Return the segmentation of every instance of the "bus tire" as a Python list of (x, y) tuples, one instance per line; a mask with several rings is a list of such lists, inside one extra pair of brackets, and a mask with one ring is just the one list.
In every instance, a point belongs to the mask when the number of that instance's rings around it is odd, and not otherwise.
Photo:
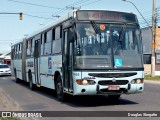
[(113, 100), (118, 100), (119, 99), (121, 95), (108, 95), (109, 98)]
[(29, 80), (29, 88), (32, 90), (36, 89), (35, 88), (35, 84), (33, 84), (32, 74), (29, 72), (28, 76)]
[(62, 82), (60, 74), (57, 78), (56, 87), (56, 91), (57, 99), (62, 102), (64, 101), (64, 95)]

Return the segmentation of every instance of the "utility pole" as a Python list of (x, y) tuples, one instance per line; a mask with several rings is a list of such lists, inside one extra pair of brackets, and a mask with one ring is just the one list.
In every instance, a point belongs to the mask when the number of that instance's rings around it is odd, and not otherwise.
[(156, 0), (153, 0), (152, 13), (152, 43), (151, 56), (151, 76), (154, 77), (155, 75), (155, 42), (156, 44), (155, 40), (156, 26)]

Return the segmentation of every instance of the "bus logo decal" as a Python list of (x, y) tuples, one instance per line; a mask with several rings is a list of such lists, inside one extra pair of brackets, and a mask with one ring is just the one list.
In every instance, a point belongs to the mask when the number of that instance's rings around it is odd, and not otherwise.
[(114, 78), (113, 76), (112, 82), (116, 82), (115, 76)]
[(52, 69), (52, 61), (51, 57), (48, 57), (48, 69)]

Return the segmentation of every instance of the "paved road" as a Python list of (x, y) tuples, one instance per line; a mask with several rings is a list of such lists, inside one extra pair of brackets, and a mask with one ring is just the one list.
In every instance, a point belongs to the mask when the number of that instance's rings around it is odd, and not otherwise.
[[(27, 84), (23, 83), (15, 83), (15, 81), (12, 77), (6, 77), (8, 76), (3, 77), (0, 77), (0, 100), (1, 104), (0, 107), (1, 111), (5, 110), (22, 111), (28, 111), (32, 110), (33, 111), (96, 111), (148, 111), (160, 111), (160, 84), (158, 83), (145, 82), (145, 89), (143, 93), (138, 94), (126, 95), (122, 95), (120, 99), (118, 101), (114, 101), (110, 100), (107, 96), (102, 95), (98, 96), (78, 97), (76, 97), (68, 96), (68, 100), (66, 102), (62, 103), (58, 101), (57, 100), (54, 91), (47, 89), (44, 88), (33, 91), (30, 90)], [(85, 120), (83, 119), (92, 120), (97, 120), (102, 119), (107, 120), (103, 117), (99, 118), (96, 117), (92, 118), (76, 117), (76, 120)], [(66, 119), (69, 120), (75, 120), (75, 118), (69, 118), (71, 117), (63, 118), (57, 117), (56, 120)], [(151, 118), (146, 117), (148, 118), (140, 118), (146, 120), (150, 120)], [(160, 120), (160, 118), (152, 118), (152, 120)], [(124, 118), (128, 119), (135, 120), (135, 118)], [(125, 119), (123, 118), (118, 118), (119, 120), (123, 120)], [(108, 118), (106, 119), (111, 119), (113, 120), (113, 118)]]

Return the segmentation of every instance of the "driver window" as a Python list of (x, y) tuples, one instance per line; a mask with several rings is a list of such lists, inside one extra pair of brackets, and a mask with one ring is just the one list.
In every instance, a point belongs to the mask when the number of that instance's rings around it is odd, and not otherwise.
[(136, 50), (137, 49), (137, 45), (136, 47), (137, 43), (136, 41), (138, 40), (136, 40), (135, 31), (129, 31), (127, 32), (126, 33), (126, 49), (129, 50)]

